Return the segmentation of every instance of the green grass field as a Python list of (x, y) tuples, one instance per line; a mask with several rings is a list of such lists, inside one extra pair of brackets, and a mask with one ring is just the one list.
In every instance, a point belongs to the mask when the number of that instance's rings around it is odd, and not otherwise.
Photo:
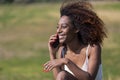
[[(44, 73), (42, 65), (47, 61), (49, 60), (49, 55), (47, 45), (48, 40), (50, 35), (56, 32), (56, 25), (59, 19), (59, 10), (60, 4), (51, 4), (44, 3), (40, 4), (20, 5), (14, 4), (10, 5), (8, 4), (4, 5), (0, 5), (0, 80), (53, 80), (52, 73), (52, 72), (48, 73)], [(102, 55), (103, 68), (103, 72), (104, 80), (120, 80), (120, 70), (119, 72), (120, 66), (119, 60), (120, 53), (119, 55), (120, 49), (120, 36), (119, 38), (120, 32), (120, 2), (116, 3), (117, 2), (94, 2), (93, 5), (94, 5), (94, 9), (98, 15), (102, 18), (108, 31), (108, 38), (104, 40)]]

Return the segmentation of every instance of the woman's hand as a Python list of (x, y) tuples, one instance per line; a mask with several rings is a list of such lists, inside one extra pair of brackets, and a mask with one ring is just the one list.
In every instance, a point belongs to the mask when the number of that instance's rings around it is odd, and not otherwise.
[(57, 36), (59, 35), (55, 34), (51, 36), (48, 43), (49, 52), (53, 54), (53, 56), (56, 56), (56, 52), (58, 51), (59, 45), (59, 43), (57, 47), (54, 47), (53, 44), (57, 39), (58, 37)]
[(44, 71), (48, 72), (52, 70), (53, 68), (62, 66), (63, 65), (68, 63), (68, 59), (64, 58), (59, 58), (61, 59), (56, 59), (49, 61), (44, 64)]

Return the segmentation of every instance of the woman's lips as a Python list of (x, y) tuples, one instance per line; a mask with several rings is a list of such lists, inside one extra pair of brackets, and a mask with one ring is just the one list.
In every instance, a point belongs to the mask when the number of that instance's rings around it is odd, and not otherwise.
[(64, 34), (60, 35), (59, 34), (59, 39), (60, 39), (64, 38)]

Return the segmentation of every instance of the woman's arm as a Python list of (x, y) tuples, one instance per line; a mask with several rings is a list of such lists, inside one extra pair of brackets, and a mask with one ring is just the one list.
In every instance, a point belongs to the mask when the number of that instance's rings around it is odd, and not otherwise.
[(57, 34), (55, 34), (51, 36), (48, 43), (49, 53), (50, 57), (50, 61), (46, 62), (44, 65), (44, 69), (47, 73), (48, 72), (52, 70), (53, 70), (53, 73), (55, 80), (58, 74), (61, 70), (63, 66), (66, 62), (65, 62), (64, 58), (61, 58), (61, 52), (63, 49), (63, 48), (62, 44), (58, 44), (55, 48), (53, 45), (54, 41), (55, 43), (57, 39)]
[(66, 64), (70, 70), (74, 73), (75, 77), (79, 79), (77, 80), (95, 80), (96, 75), (98, 71), (99, 65), (101, 62), (101, 49), (100, 45), (92, 45), (94, 46), (90, 46), (92, 47), (88, 49), (90, 50), (89, 53), (89, 61), (88, 68), (87, 72), (84, 71), (78, 67), (78, 66), (68, 59), (66, 59)]
[[(57, 53), (60, 54), (60, 49), (61, 49), (59, 44), (57, 47), (52, 46), (54, 45), (52, 44), (55, 43), (57, 39), (57, 34), (55, 34), (51, 36), (50, 37), (48, 44), (49, 51), (50, 61), (46, 62), (44, 65), (44, 70), (47, 72), (49, 72), (52, 68), (53, 70), (54, 77), (56, 77), (56, 76), (60, 70), (60, 66), (54, 67), (54, 64), (56, 64), (56, 59), (57, 61), (58, 62), (57, 58), (60, 56), (57, 57)], [(54, 68), (55, 69), (53, 69), (53, 68)]]
[[(65, 63), (60, 63), (64, 61), (63, 60), (61, 57), (61, 52), (63, 48), (64, 47), (60, 47), (57, 53), (56, 57), (53, 57), (51, 54), (51, 59), (50, 60), (56, 64), (57, 66), (58, 67), (54, 67), (53, 70), (53, 75), (55, 79), (56, 79), (56, 78), (58, 74), (62, 69), (62, 65), (58, 66), (57, 64), (58, 63), (64, 64)], [(55, 61), (53, 61), (53, 60), (54, 60)], [(57, 62), (57, 63), (56, 63), (56, 62)]]
[(59, 72), (63, 69), (63, 66), (66, 62), (67, 64), (66, 59), (67, 58), (61, 58), (61, 52), (63, 48), (64, 47), (60, 47), (58, 51), (57, 57), (56, 57), (51, 54), (50, 53), (51, 58), (50, 56), (50, 61), (46, 62), (44, 65), (46, 71), (51, 71), (52, 69), (53, 73), (55, 80)]

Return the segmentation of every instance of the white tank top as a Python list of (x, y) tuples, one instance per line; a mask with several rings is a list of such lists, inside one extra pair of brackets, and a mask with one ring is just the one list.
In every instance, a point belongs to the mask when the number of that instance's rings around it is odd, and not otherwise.
[[(82, 67), (80, 68), (83, 70), (87, 72), (88, 66), (88, 61), (89, 63), (88, 58), (88, 50), (90, 46), (89, 44), (86, 50), (86, 58), (84, 63)], [(102, 80), (102, 64), (100, 64), (99, 67), (95, 80)], [(74, 75), (72, 71), (65, 65), (64, 66), (64, 70), (65, 70), (72, 74), (73, 75)]]

